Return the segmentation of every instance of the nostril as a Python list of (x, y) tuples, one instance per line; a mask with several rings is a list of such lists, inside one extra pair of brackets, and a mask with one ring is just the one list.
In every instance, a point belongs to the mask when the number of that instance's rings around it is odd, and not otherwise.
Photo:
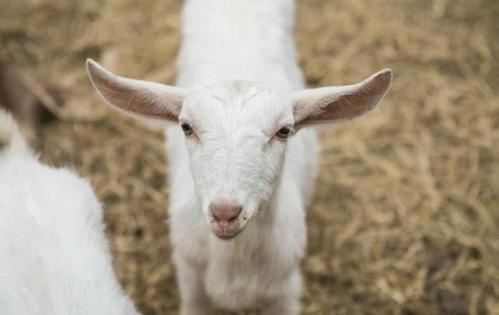
[(233, 213), (231, 217), (228, 218), (229, 223), (230, 222), (234, 221), (238, 218), (240, 213), (241, 213), (242, 209), (242, 207), (240, 206), (235, 206), (234, 210), (233, 208)]
[(238, 219), (240, 213), (241, 213), (242, 208), (239, 208), (241, 209), (235, 211), (233, 215), (229, 218), (228, 219), (229, 222), (233, 222), (233, 221), (237, 220), (237, 217)]
[(212, 216), (215, 221), (220, 221), (221, 219), (217, 216), (213, 210), (211, 210), (211, 212)]
[(219, 201), (210, 203), (209, 208), (212, 216), (215, 221), (220, 223), (224, 222), (227, 223), (231, 223), (237, 220), (239, 216), (242, 211), (242, 206), (232, 202), (222, 201)]

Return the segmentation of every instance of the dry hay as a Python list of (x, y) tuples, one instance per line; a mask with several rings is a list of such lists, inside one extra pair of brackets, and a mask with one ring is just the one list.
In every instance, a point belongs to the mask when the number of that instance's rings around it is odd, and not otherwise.
[[(387, 65), (395, 69), (395, 84), (380, 110), (358, 121), (324, 133), (322, 137), (323, 153), (317, 188), (308, 216), (309, 238), (308, 254), (303, 265), (306, 284), (303, 314), (499, 314), (499, 71), (497, 64), (499, 49), (498, 2), (493, 0), (353, 0), (349, 1), (303, 0), (298, 3), (297, 39), (303, 66), (310, 86), (354, 82)], [(0, 16), (0, 57), (32, 67), (40, 79), (57, 86), (63, 91), (66, 102), (60, 110), (61, 121), (42, 128), (37, 145), (45, 162), (72, 167), (90, 178), (106, 208), (105, 217), (119, 279), (144, 314), (174, 314), (179, 305), (167, 239), (164, 157), (161, 133), (146, 129), (118, 115), (106, 112), (91, 90), (83, 71), (83, 58), (90, 56), (102, 60), (117, 72), (131, 76), (172, 83), (174, 78), (174, 60), (178, 45), (179, 1), (88, 0), (79, 2), (55, 0), (3, 1)]]

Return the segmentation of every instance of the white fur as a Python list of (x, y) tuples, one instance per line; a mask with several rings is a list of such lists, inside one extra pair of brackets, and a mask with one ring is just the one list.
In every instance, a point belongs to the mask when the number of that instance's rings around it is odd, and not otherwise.
[[(221, 241), (211, 233), (200, 211), (202, 201), (197, 199), (190, 168), (185, 161), (190, 161), (183, 134), (173, 126), (167, 133), (171, 194), (170, 209), (171, 235), (182, 298), (182, 314), (205, 314), (205, 301), (210, 299), (220, 306), (233, 310), (259, 307), (267, 314), (298, 314), (301, 283), (298, 265), (304, 253), (306, 238), (304, 207), (307, 195), (312, 186), (319, 151), (315, 133), (310, 130), (303, 130), (288, 141), (287, 148), (275, 148), (278, 161), (284, 159), (282, 166), (271, 162), (262, 170), (272, 172), (270, 181), (263, 181), (260, 165), (253, 165), (244, 170), (244, 176), (233, 176), (242, 186), (250, 185), (264, 190), (259, 213), (240, 235), (229, 241)], [(222, 94), (226, 102), (218, 102), (208, 97), (203, 101), (211, 101), (205, 108), (218, 113), (209, 115), (203, 112), (199, 117), (213, 119), (202, 123), (225, 124), (225, 133), (233, 138), (239, 159), (248, 159), (247, 164), (262, 162), (253, 149), (259, 146), (244, 139), (253, 130), (271, 129), (281, 125), (275, 119), (292, 120), (292, 111), (283, 109), (289, 93), (304, 87), (302, 75), (296, 63), (292, 31), (294, 9), (292, 1), (286, 0), (264, 1), (209, 1), (189, 0), (185, 5), (183, 13), (183, 41), (178, 62), (178, 86), (192, 88), (234, 80), (254, 81), (272, 88), (286, 97), (273, 96), (269, 89), (260, 88), (265, 95), (236, 109), (230, 99), (237, 98), (238, 90), (229, 84), (218, 88), (221, 92), (210, 90), (212, 94)], [(220, 168), (231, 162), (236, 165), (239, 161), (227, 161), (225, 137), (212, 144), (212, 149), (204, 148), (209, 156), (212, 151)], [(216, 165), (202, 175), (224, 181)], [(193, 165), (204, 166), (193, 157)], [(218, 183), (214, 183), (213, 191), (222, 186)], [(259, 187), (271, 184), (275, 187)], [(247, 191), (243, 189), (232, 193)]]
[[(184, 136), (177, 127), (170, 128), (167, 132), (170, 182), (170, 209), (171, 235), (182, 300), (182, 314), (206, 314), (206, 301), (210, 300), (227, 309), (260, 308), (266, 314), (298, 314), (301, 291), (299, 263), (303, 256), (306, 242), (305, 215), (304, 209), (307, 195), (312, 186), (319, 152), (315, 132), (304, 129), (285, 144), (277, 141), (267, 148), (268, 161), (256, 149), (268, 142), (269, 135), (258, 134), (262, 129), (272, 133), (276, 127), (293, 123), (292, 113), (287, 102), (289, 93), (304, 88), (302, 75), (297, 66), (292, 36), (293, 2), (288, 0), (261, 1), (221, 1), (191, 0), (186, 2), (183, 14), (183, 41), (178, 61), (178, 86), (190, 89), (217, 84), (184, 101), (184, 114), (200, 118), (201, 129), (213, 130), (212, 142), (205, 141), (201, 150), (191, 140), (186, 143), (190, 150), (186, 150)], [(207, 203), (218, 195), (240, 195), (253, 192), (257, 200), (247, 202), (243, 210), (250, 217), (259, 212), (240, 234), (230, 241), (219, 240), (211, 232), (200, 210), (207, 211)], [(233, 80), (258, 82), (257, 86), (238, 88), (235, 83), (219, 83)], [(253, 93), (260, 94), (245, 103), (244, 96)], [(231, 174), (224, 176), (224, 168), (232, 165)], [(192, 174), (201, 181), (196, 189)], [(228, 177), (235, 182), (223, 186)], [(240, 200), (248, 196), (235, 197)], [(187, 163), (190, 159), (192, 168)]]
[[(303, 254), (306, 241), (304, 210), (307, 195), (312, 186), (318, 150), (315, 134), (309, 130), (303, 130), (286, 144), (275, 139), (268, 145), (269, 137), (260, 130), (269, 130), (272, 134), (274, 122), (270, 117), (281, 118), (285, 125), (290, 116), (280, 117), (279, 103), (275, 98), (260, 94), (260, 102), (246, 103), (240, 108), (234, 106), (236, 102), (217, 102), (209, 97), (202, 100), (211, 111), (220, 111), (213, 115), (201, 115), (204, 119), (198, 128), (207, 128), (207, 132), (202, 147), (194, 141), (187, 141), (187, 151), (183, 134), (173, 127), (167, 132), (170, 178), (170, 208), (171, 236), (183, 302), (184, 314), (202, 314), (206, 306), (198, 305), (191, 300), (193, 295), (207, 295), (218, 304), (230, 309), (238, 309), (266, 305), (272, 301), (282, 301), (291, 309), (285, 314), (296, 314), (300, 287), (298, 264)], [(244, 230), (231, 241), (221, 241), (214, 236), (205, 222), (209, 202), (218, 197), (231, 197), (243, 203), (243, 216), (239, 219), (254, 217)], [(229, 86), (221, 88), (228, 98), (237, 93)], [(231, 118), (226, 121), (216, 120), (225, 114)], [(239, 223), (245, 226), (247, 220)], [(190, 308), (199, 309), (198, 313)]]
[[(311, 124), (330, 123), (353, 118), (371, 110), (387, 91), (391, 81), (391, 70), (385, 70), (356, 85), (301, 91), (304, 87), (303, 78), (296, 61), (292, 32), (294, 11), (293, 0), (186, 0), (182, 16), (183, 39), (178, 60), (177, 90), (143, 82), (132, 87), (127, 83), (134, 83), (108, 72), (92, 61), (87, 61), (87, 68), (94, 86), (109, 104), (139, 116), (162, 118), (171, 125), (166, 132), (169, 163), (170, 201), (169, 208), (171, 240), (182, 302), (181, 315), (206, 314), (210, 300), (223, 308), (234, 310), (258, 308), (266, 315), (298, 315), (301, 286), (299, 267), (306, 246), (305, 206), (315, 178), (319, 149), (315, 131), (304, 127)], [(218, 225), (208, 205), (219, 200), (229, 201), (243, 208), (237, 220), (241, 232), (227, 242), (214, 236)], [(279, 138), (277, 132), (282, 127), (294, 128), (297, 133), (286, 139)], [(171, 126), (172, 122), (192, 125), (194, 133), (185, 136), (178, 124)]]
[(132, 304), (122, 291), (113, 272), (111, 258), (103, 230), (101, 207), (90, 185), (72, 172), (64, 169), (56, 169), (41, 164), (34, 155), (30, 153), (15, 125), (8, 115), (0, 109), (0, 139), (9, 144), (0, 151), (0, 314), (19, 315), (91, 315), (100, 314), (133, 315), (138, 314)]

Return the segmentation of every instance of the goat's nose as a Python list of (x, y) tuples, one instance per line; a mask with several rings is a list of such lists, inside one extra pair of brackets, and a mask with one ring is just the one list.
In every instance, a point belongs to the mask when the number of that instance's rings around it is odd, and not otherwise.
[(209, 208), (215, 222), (220, 223), (231, 223), (237, 219), (242, 210), (242, 206), (236, 203), (228, 201), (223, 200), (221, 201), (210, 202)]

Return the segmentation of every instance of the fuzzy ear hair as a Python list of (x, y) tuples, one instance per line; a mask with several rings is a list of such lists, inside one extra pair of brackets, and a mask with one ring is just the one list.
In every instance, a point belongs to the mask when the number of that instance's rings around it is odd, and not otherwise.
[(392, 78), (392, 69), (384, 69), (358, 84), (342, 86), (336, 86), (304, 90), (296, 93), (292, 98), (292, 102), (294, 113), (295, 125), (299, 128), (308, 125), (332, 123), (352, 119), (370, 111), (376, 107), (391, 86)]
[(107, 70), (91, 59), (87, 59), (86, 64), (87, 72), (94, 87), (102, 98), (112, 107), (123, 111), (133, 116), (149, 120), (165, 122), (177, 122), (178, 118), (186, 92), (181, 88), (150, 82), (130, 79), (118, 76)]

